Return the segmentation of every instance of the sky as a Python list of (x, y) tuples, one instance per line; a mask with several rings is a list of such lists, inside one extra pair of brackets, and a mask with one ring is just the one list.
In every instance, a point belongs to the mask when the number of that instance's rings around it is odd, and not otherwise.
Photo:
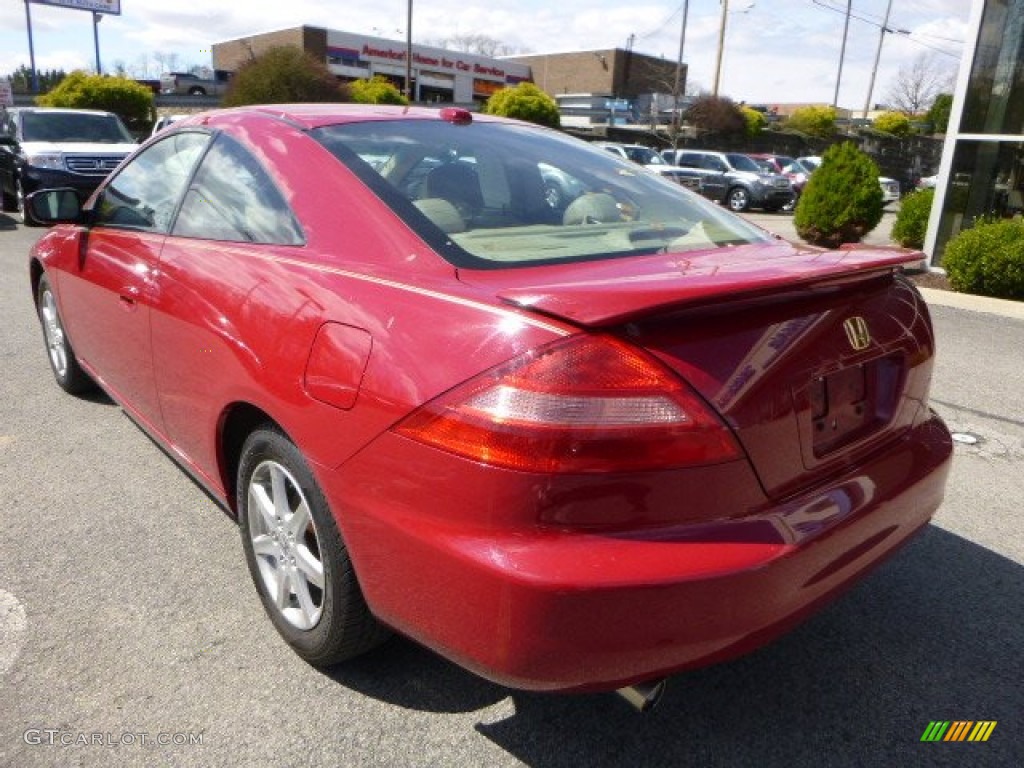
[[(121, 0), (121, 16), (105, 16), (99, 26), (100, 58), (105, 72), (120, 62), (134, 77), (156, 77), (161, 73), (157, 56), (175, 55), (179, 70), (193, 64), (211, 66), (210, 44), (256, 33), (307, 25), (405, 40), (406, 0), (377, 0), (365, 3), (308, 0), (208, 0), (203, 3), (176, 3), (169, 0)], [(675, 61), (679, 53), (683, 0), (643, 0), (636, 4), (614, 0), (413, 0), (413, 42), (429, 43), (457, 35), (484, 34), (520, 51), (539, 53), (626, 47), (632, 35), (634, 51)], [(719, 93), (752, 104), (833, 102), (847, 3), (841, 0), (730, 0)], [(899, 31), (885, 35), (872, 101), (882, 103), (901, 72), (922, 55), (931, 56), (930, 65), (955, 74), (963, 49), (971, 0), (850, 0), (854, 17), (850, 21), (839, 94), (839, 106), (857, 110), (864, 108), (886, 8), (891, 3), (890, 29)], [(95, 69), (92, 13), (32, 3), (30, 7), (37, 69)], [(683, 59), (689, 68), (689, 91), (712, 88), (721, 18), (720, 0), (689, 0)], [(23, 0), (0, 0), (0, 77), (29, 62), (26, 8)]]

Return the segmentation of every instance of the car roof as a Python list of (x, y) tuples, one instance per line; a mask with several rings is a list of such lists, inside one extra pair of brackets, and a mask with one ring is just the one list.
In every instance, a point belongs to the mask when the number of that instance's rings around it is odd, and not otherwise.
[[(450, 107), (438, 109), (432, 108), (361, 104), (320, 103), (308, 104), (256, 105), (199, 113), (205, 123), (218, 123), (222, 118), (233, 119), (245, 114), (275, 117), (297, 124), (307, 130), (335, 124), (389, 120), (440, 120), (446, 109), (462, 109)], [(472, 122), (520, 124), (525, 123), (471, 111)]]
[(8, 107), (7, 111), (13, 113), (62, 113), (85, 114), (91, 114), (108, 116), (114, 114), (110, 112), (101, 110), (52, 107), (33, 107)]

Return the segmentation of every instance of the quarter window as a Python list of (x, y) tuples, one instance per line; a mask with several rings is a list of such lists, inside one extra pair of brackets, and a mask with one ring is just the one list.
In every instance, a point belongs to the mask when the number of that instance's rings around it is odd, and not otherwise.
[(221, 134), (216, 140), (204, 158), (187, 193), (172, 234), (176, 236), (216, 240), (288, 245), (301, 245), (304, 241), (302, 232), (293, 214), (272, 179), (249, 152), (235, 140)]

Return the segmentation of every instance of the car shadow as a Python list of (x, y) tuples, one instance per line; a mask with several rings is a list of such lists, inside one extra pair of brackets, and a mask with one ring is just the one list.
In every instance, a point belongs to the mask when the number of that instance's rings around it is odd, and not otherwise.
[[(363, 694), (406, 708), (436, 712), (469, 712), (510, 697), (515, 713), (495, 722), (477, 722), (476, 731), (517, 759), (530, 766), (662, 765), (739, 766), (1024, 765), (1024, 690), (1021, 659), (1024, 654), (1024, 566), (933, 525), (922, 536), (863, 583), (788, 636), (740, 660), (674, 676), (659, 707), (647, 716), (634, 713), (615, 695), (549, 695), (511, 691), (478, 678), (406, 640), (396, 639), (368, 657), (330, 672), (332, 679)], [(921, 743), (926, 726), (933, 720), (995, 720), (998, 724), (987, 743)]]
[(16, 230), (19, 225), (15, 218), (3, 213), (0, 213), (0, 231), (9, 231)]

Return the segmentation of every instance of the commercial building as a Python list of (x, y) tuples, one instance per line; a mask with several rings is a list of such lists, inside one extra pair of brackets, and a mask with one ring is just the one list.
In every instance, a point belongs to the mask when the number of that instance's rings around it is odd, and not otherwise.
[(1014, 217), (1024, 214), (1024, 94), (1024, 0), (974, 0), (963, 62), (959, 73), (925, 248), (933, 265), (940, 267), (945, 246), (949, 239), (981, 216)]
[[(405, 42), (309, 26), (302, 26), (247, 36), (214, 44), (212, 54), (214, 69), (234, 71), (242, 64), (274, 47), (296, 46), (325, 62), (329, 70), (341, 79), (349, 81), (380, 75), (391, 81), (401, 90), (405, 90), (407, 46)], [(530, 68), (526, 64), (415, 44), (411, 56), (412, 100), (416, 102), (459, 103), (467, 104), (486, 100), (495, 90), (530, 79)]]

